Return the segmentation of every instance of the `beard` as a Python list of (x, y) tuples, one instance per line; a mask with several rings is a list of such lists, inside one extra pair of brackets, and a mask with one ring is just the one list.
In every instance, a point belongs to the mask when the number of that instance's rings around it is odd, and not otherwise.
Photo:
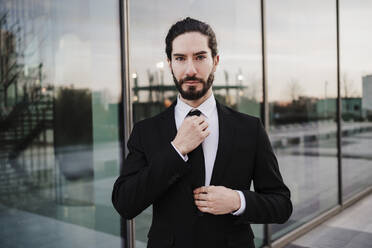
[[(196, 76), (189, 77), (185, 77), (185, 78), (178, 81), (175, 77), (173, 72), (172, 70), (172, 74), (175, 85), (177, 89), (183, 98), (187, 100), (197, 100), (204, 96), (212, 85), (214, 80), (214, 74), (212, 71), (209, 75), (207, 81), (204, 80), (200, 78), (194, 77)], [(187, 81), (197, 81), (201, 83), (202, 83), (203, 87), (201, 90), (197, 90), (195, 86), (189, 86), (187, 90), (186, 91), (182, 89), (182, 85)]]

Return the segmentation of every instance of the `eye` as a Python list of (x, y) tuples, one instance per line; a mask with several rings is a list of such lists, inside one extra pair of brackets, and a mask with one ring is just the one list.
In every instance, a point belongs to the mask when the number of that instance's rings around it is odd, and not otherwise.
[(185, 59), (182, 57), (176, 57), (175, 60), (178, 61), (183, 61)]
[(196, 58), (196, 60), (202, 60), (206, 58), (204, 55), (198, 55)]

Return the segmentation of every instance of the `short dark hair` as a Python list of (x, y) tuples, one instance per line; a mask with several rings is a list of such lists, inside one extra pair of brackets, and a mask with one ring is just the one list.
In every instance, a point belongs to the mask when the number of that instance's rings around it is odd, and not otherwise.
[(169, 60), (171, 60), (172, 50), (172, 43), (175, 38), (180, 35), (189, 32), (198, 32), (207, 36), (208, 38), (208, 45), (211, 50), (212, 56), (213, 58), (218, 54), (216, 37), (214, 32), (210, 26), (207, 23), (188, 17), (184, 19), (172, 25), (172, 26), (169, 30), (165, 40), (166, 46), (166, 53)]

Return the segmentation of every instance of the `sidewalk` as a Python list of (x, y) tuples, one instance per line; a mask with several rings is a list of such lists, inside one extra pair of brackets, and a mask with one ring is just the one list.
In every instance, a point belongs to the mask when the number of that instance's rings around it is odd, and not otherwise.
[(372, 193), (370, 195), (330, 219), (306, 234), (285, 247), (286, 248), (372, 248)]

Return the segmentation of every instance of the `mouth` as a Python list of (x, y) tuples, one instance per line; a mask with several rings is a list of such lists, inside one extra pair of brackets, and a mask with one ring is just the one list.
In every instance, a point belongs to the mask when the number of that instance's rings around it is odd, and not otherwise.
[(198, 83), (200, 83), (200, 81), (194, 80), (187, 80), (189, 81), (185, 81), (184, 83), (190, 85), (194, 85)]

